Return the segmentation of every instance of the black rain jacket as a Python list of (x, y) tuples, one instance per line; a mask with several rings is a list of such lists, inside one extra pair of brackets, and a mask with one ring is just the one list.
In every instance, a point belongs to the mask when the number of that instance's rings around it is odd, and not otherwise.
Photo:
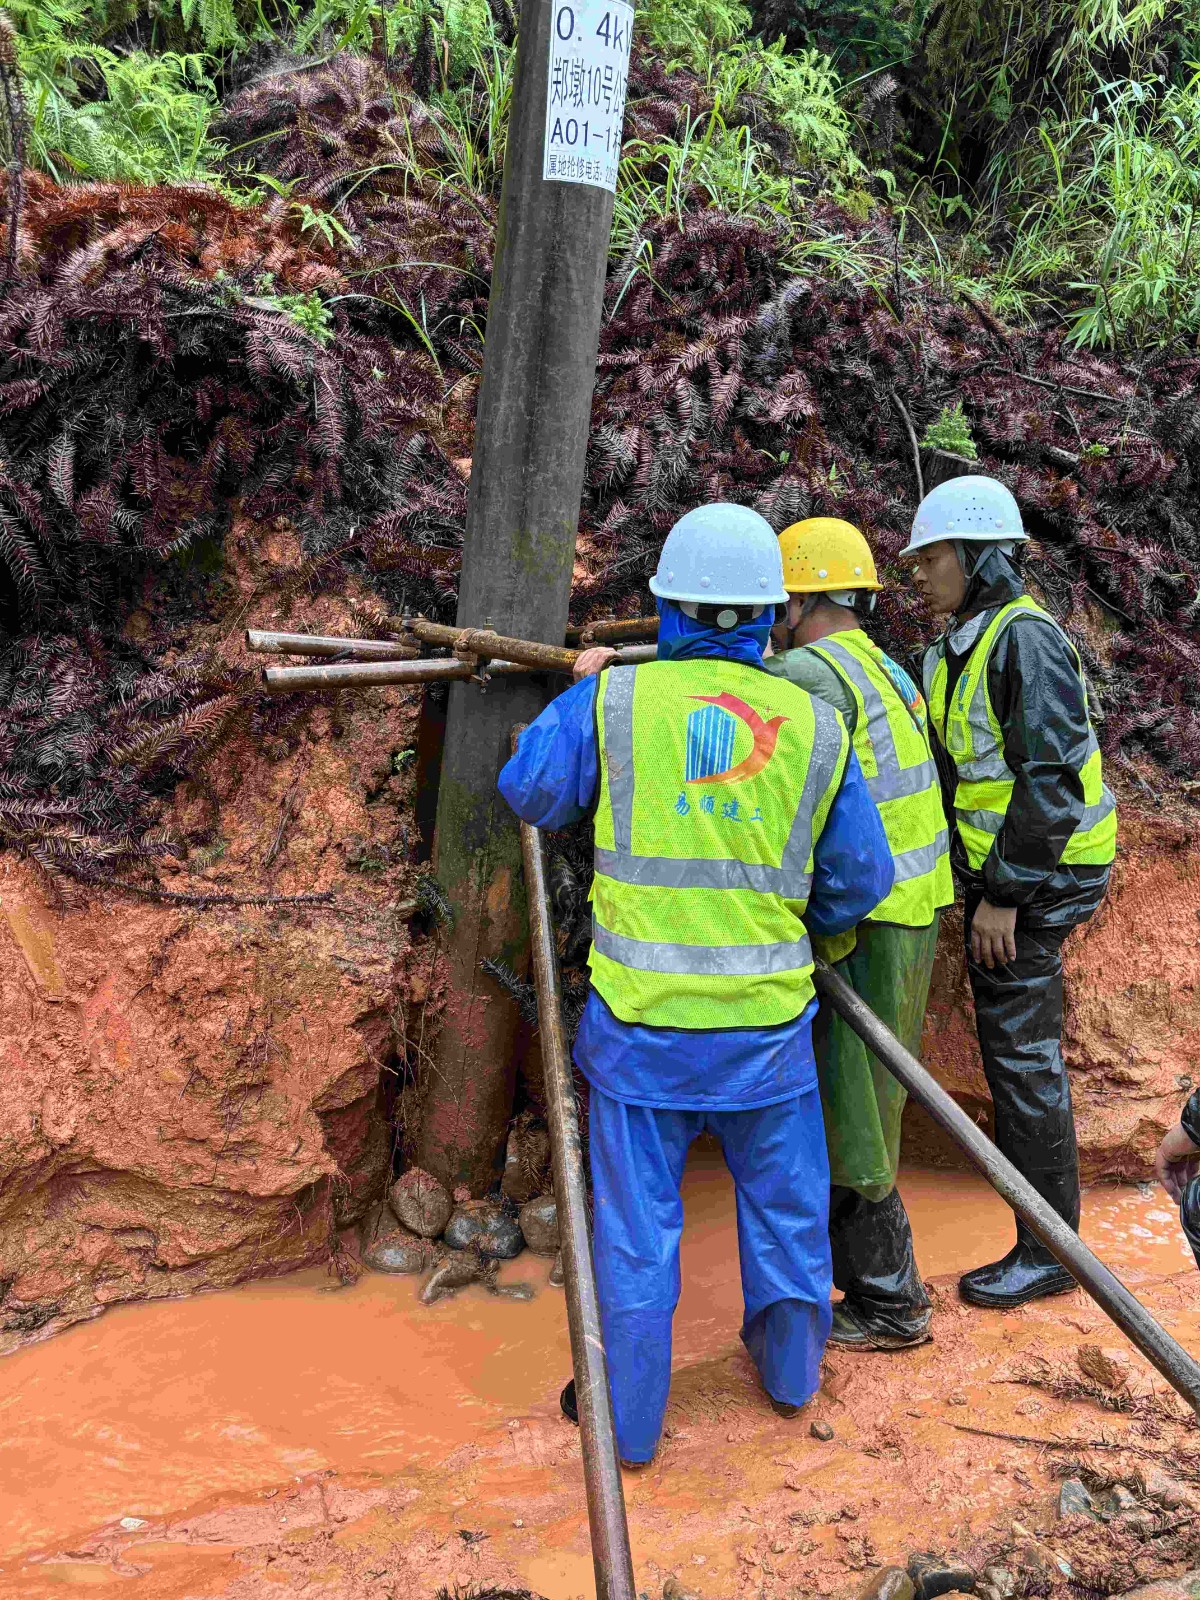
[[(1086, 758), (1089, 730), (1086, 692), (1072, 650), (1057, 631), (1042, 623), (1018, 617), (1002, 634), (989, 660), (988, 683), (992, 704), (1002, 730), (1004, 759), (1014, 775), (1014, 789), (1002, 828), (979, 874), (970, 870), (955, 832), (955, 865), (967, 882), (976, 884), (991, 903), (1003, 907), (1035, 906), (1042, 920), (1072, 924), (1091, 914), (1103, 897), (1109, 873), (1108, 866), (1063, 866), (1060, 859), (1083, 814), (1084, 796), (1080, 770)], [(982, 631), (959, 653), (950, 645), (950, 636), (963, 620), (980, 612), (990, 614), (1026, 592), (1019, 572), (1001, 550), (991, 547), (969, 581), (964, 600), (946, 637), (948, 703)]]

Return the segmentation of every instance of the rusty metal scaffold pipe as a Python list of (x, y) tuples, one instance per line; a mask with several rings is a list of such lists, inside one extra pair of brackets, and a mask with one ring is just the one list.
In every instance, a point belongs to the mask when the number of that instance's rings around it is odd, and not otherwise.
[(532, 967), (537, 996), (542, 1061), (559, 1217), (568, 1319), (579, 1419), (585, 1486), (598, 1600), (635, 1600), (636, 1592), (588, 1224), (587, 1197), (577, 1105), (569, 1053), (561, 1015), (561, 997), (542, 836), (538, 829), (522, 822), (520, 829), (532, 942)]
[(566, 630), (566, 642), (567, 646), (584, 647), (594, 644), (615, 644), (621, 642), (656, 638), (659, 627), (659, 617), (652, 616), (621, 620), (605, 620)]
[(420, 649), (413, 643), (399, 639), (369, 639), (287, 633), (247, 629), (245, 636), (246, 647), (250, 652), (324, 658), (344, 657), (360, 661), (412, 660), (417, 658)]
[(813, 980), (816, 988), (909, 1093), (956, 1142), (1018, 1216), (1200, 1417), (1200, 1366), (1158, 1322), (1053, 1209), (841, 976), (818, 960)]
[(423, 643), (448, 648), (459, 654), (475, 657), (500, 658), (519, 663), (529, 669), (570, 673), (579, 652), (560, 646), (498, 635), (491, 629), (461, 629), (455, 626), (430, 622), (422, 618), (404, 618), (404, 630)]
[[(263, 687), (271, 694), (338, 690), (376, 686), (409, 685), (468, 678), (480, 671), (480, 664), (453, 658), (369, 663), (355, 662), (296, 668), (264, 668), (262, 675)], [(504, 674), (529, 670), (510, 662), (492, 661), (487, 664), (488, 673)]]
[[(262, 676), (263, 686), (270, 693), (315, 692), (376, 686), (405, 685), (478, 677), (484, 682), (488, 676), (527, 673), (540, 670), (570, 673), (579, 651), (558, 650), (557, 654), (568, 659), (566, 665), (550, 667), (521, 660), (497, 659), (487, 656), (482, 660), (460, 657), (374, 662), (350, 662), (308, 667), (284, 668), (264, 668)], [(617, 664), (635, 664), (653, 659), (657, 646), (647, 645), (627, 648), (618, 652)], [(505, 644), (523, 647), (521, 652), (555, 648), (535, 645), (525, 641), (505, 640)]]

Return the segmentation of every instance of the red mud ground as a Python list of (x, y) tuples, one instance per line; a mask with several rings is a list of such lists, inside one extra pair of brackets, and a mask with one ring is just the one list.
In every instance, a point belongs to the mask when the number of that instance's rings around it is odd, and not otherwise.
[[(184, 1302), (125, 1308), (0, 1362), (0, 1594), (47, 1600), (71, 1587), (165, 1599), (431, 1600), (440, 1583), (522, 1584), (553, 1600), (593, 1595), (577, 1432), (557, 1414), (556, 1391), (569, 1370), (563, 1297), (543, 1284), (547, 1264), (524, 1258), (506, 1270), (540, 1285), (532, 1305), (491, 1300), (477, 1289), (428, 1310), (416, 1304), (414, 1280), (369, 1276), (347, 1290), (319, 1271)], [(1135, 1534), (1055, 1519), (1054, 1463), (1080, 1460), (1130, 1482), (1139, 1470), (1200, 1478), (1197, 1427), (1080, 1292), (1009, 1316), (968, 1311), (953, 1296), (953, 1272), (1004, 1247), (1010, 1224), (1003, 1205), (972, 1176), (917, 1171), (904, 1179), (923, 1270), (935, 1287), (937, 1343), (899, 1356), (830, 1355), (823, 1392), (798, 1422), (782, 1422), (767, 1409), (736, 1338), (739, 1296), (730, 1186), (714, 1149), (697, 1148), (686, 1180), (685, 1289), (676, 1325), (675, 1374), (664, 1447), (651, 1470), (625, 1478), (639, 1587), (657, 1600), (668, 1573), (700, 1597), (854, 1596), (873, 1568), (921, 1548), (952, 1549), (977, 1562), (998, 1551), (1042, 1577), (1037, 1592), (1107, 1594), (1195, 1566), (1200, 1542), (1191, 1498)], [(1200, 1347), (1200, 1283), (1161, 1193), (1109, 1187), (1088, 1192), (1083, 1233), (1188, 1345)], [(1089, 1343), (1112, 1353), (1130, 1384), (1116, 1412), (1097, 1403), (1107, 1392), (1080, 1375), (1076, 1351)], [(1010, 1380), (1039, 1355), (1086, 1392), (1071, 1400)], [(1067, 1443), (1054, 1449), (958, 1431), (965, 1426)], [(1052, 1566), (1057, 1554), (1089, 1588), (1070, 1590)], [(809, 1436), (814, 1417), (834, 1426), (830, 1443)]]

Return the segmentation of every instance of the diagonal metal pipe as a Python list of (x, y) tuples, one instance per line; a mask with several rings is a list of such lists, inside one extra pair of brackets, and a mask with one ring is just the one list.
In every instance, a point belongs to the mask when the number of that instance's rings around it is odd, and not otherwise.
[(532, 969), (537, 994), (541, 1049), (563, 1255), (563, 1266), (589, 1521), (598, 1600), (637, 1600), (589, 1232), (586, 1185), (572, 1070), (561, 1013), (561, 997), (542, 836), (538, 829), (522, 822), (520, 832), (532, 944)]
[(972, 1162), (1038, 1238), (1200, 1417), (1200, 1367), (1053, 1209), (839, 974), (818, 960), (813, 980), (817, 989), (907, 1091), (961, 1147)]

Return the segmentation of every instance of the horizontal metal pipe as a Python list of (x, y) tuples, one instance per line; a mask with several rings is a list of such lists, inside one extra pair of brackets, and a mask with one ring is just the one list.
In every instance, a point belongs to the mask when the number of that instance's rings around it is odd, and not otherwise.
[[(263, 669), (263, 685), (269, 693), (277, 694), (410, 684), (470, 678), (477, 675), (511, 675), (539, 670), (525, 664), (499, 658), (473, 662), (453, 657), (448, 659), (407, 660), (392, 662), (351, 662), (309, 667)], [(653, 659), (657, 646), (632, 646), (618, 652), (618, 664), (635, 664)], [(567, 674), (571, 667), (549, 669)], [(563, 652), (573, 659), (579, 652)]]
[[(481, 669), (479, 664), (453, 658), (446, 659), (367, 663), (356, 662), (297, 668), (265, 668), (262, 675), (263, 687), (273, 695), (301, 691), (324, 691), (394, 685), (408, 685), (469, 678)], [(487, 672), (503, 674), (529, 670), (506, 661), (487, 662)]]
[(656, 638), (659, 627), (659, 620), (656, 614), (652, 616), (621, 620), (603, 620), (567, 630), (565, 643), (570, 647), (585, 647), (595, 644), (613, 644), (625, 641)]
[(1185, 1400), (1200, 1416), (1200, 1366), (1167, 1332), (1044, 1199), (840, 975), (819, 961), (813, 977), (816, 988), (909, 1093), (954, 1140), (1029, 1228)]
[(247, 650), (256, 653), (288, 654), (315, 657), (345, 657), (362, 661), (411, 660), (418, 656), (418, 647), (404, 640), (348, 638), (276, 632), (248, 629), (245, 636)]

